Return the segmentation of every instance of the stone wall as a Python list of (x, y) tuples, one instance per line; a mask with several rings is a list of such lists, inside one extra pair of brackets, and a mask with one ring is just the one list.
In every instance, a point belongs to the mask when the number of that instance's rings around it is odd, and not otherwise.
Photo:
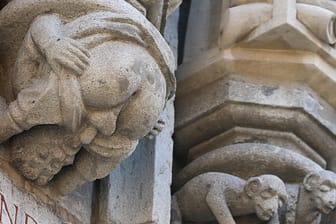
[(329, 0), (186, 0), (179, 11), (180, 0), (63, 0), (13, 0), (0, 3), (0, 223), (17, 224), (69, 223), (74, 224), (180, 224), (184, 223), (213, 224), (334, 224), (336, 215), (336, 103), (334, 94), (336, 57), (336, 2)]
[[(177, 77), (176, 113), (174, 142), (175, 174), (173, 181), (174, 198), (176, 202), (172, 209), (176, 221), (203, 223), (207, 221), (216, 221), (220, 223), (259, 223), (262, 219), (268, 223), (335, 223), (332, 210), (336, 207), (335, 186), (334, 162), (335, 156), (335, 109), (333, 91), (336, 53), (334, 48), (336, 4), (332, 1), (279, 0), (208, 1), (194, 0), (191, 4), (183, 62), (178, 68)], [(287, 190), (287, 202), (278, 204), (274, 198), (273, 205), (268, 204), (272, 197), (264, 196), (265, 202), (259, 202), (247, 191), (251, 178), (263, 179), (263, 175), (274, 175), (281, 178)], [(274, 188), (261, 181), (257, 186), (262, 189), (271, 188), (280, 195), (280, 185)], [(310, 185), (310, 177), (316, 177), (315, 185)], [(324, 181), (331, 183), (327, 187), (323, 186)]]

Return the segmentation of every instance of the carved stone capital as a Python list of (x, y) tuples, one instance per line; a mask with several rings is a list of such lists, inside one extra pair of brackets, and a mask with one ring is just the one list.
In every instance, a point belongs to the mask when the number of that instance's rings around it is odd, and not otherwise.
[(5, 37), (0, 40), (0, 54), (5, 56), (1, 62), (4, 68), (4, 80), (12, 80), (13, 96), (10, 91), (2, 93), (8, 105), (3, 106), (0, 115), (0, 142), (8, 142), (7, 146), (12, 162), (25, 177), (43, 185), (54, 179), (50, 186), (62, 195), (67, 194), (83, 183), (107, 176), (116, 166), (133, 152), (139, 140), (147, 135), (153, 138), (163, 127), (163, 122), (158, 120), (167, 102), (175, 93), (175, 80), (174, 76), (175, 62), (172, 52), (159, 32), (140, 12), (123, 0), (97, 2), (92, 0), (78, 1), (28, 0), (15, 0), (8, 4), (0, 13), (0, 36)]

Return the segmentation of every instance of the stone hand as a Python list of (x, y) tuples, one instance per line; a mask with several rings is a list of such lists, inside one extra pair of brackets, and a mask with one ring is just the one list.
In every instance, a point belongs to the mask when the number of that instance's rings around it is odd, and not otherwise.
[(162, 120), (158, 120), (158, 121), (155, 125), (153, 129), (148, 133), (146, 137), (150, 139), (152, 139), (159, 134), (160, 134), (160, 133), (163, 129), (165, 125), (165, 122)]
[(64, 38), (59, 38), (51, 44), (49, 46), (45, 51), (45, 55), (49, 64), (54, 72), (60, 75), (63, 68), (67, 68), (76, 73), (76, 75), (80, 76), (89, 64), (90, 55), (87, 49), (86, 49), (78, 42), (70, 38), (62, 37)]

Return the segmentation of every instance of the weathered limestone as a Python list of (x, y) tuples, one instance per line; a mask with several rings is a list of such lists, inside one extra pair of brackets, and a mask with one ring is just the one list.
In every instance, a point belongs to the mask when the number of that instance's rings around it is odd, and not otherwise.
[[(282, 87), (278, 85), (262, 84), (256, 84), (247, 80), (227, 77), (226, 79), (220, 79), (197, 90), (179, 96), (176, 101), (177, 112), (175, 136), (175, 144), (177, 149), (177, 153), (182, 156), (187, 156), (188, 151), (191, 147), (195, 147), (202, 142), (205, 151), (213, 150), (213, 144), (208, 147), (204, 141), (214, 137), (211, 141), (217, 141), (216, 146), (223, 146), (224, 140), (213, 140), (221, 138), (216, 136), (229, 131), (233, 128), (238, 127), (244, 127), (251, 128), (249, 134), (246, 133), (246, 141), (263, 143), (272, 142), (265, 132), (270, 133), (280, 139), (285, 139), (282, 141), (289, 142), (287, 136), (292, 136), (300, 141), (295, 144), (301, 144), (306, 149), (300, 149), (301, 153), (306, 155), (323, 166), (327, 165), (332, 168), (335, 154), (335, 143), (334, 139), (335, 133), (335, 110), (317, 97), (308, 89), (304, 87)], [(253, 138), (262, 130), (266, 137)], [(195, 153), (196, 149), (190, 149), (190, 156)], [(294, 151), (298, 151), (295, 147), (291, 146)]]
[[(14, 0), (0, 11), (0, 78), (1, 82), (0, 123), (1, 158), (11, 163), (27, 180), (21, 177), (5, 162), (6, 166), (3, 172), (8, 172), (11, 179), (15, 179), (6, 192), (6, 197), (11, 197), (11, 189), (18, 186), (25, 192), (34, 196), (44, 209), (51, 207), (54, 213), (47, 213), (41, 210), (41, 216), (37, 223), (129, 223), (136, 224), (149, 223), (168, 224), (170, 220), (170, 197), (172, 150), (172, 138), (174, 119), (173, 97), (175, 90), (175, 57), (161, 34), (166, 26), (166, 17), (178, 7), (181, 1), (126, 1), (122, 0), (112, 1), (106, 0), (96, 1)], [(99, 186), (87, 182), (106, 176), (114, 171), (110, 176), (99, 182)], [(176, 37), (169, 32), (171, 42), (176, 42)], [(133, 152), (141, 139), (137, 151)], [(108, 190), (98, 192), (96, 188)], [(33, 202), (32, 208), (39, 209)], [(170, 29), (178, 26), (174, 23)]]
[(172, 155), (173, 143), (171, 137), (173, 130), (173, 106), (171, 100), (162, 118), (168, 124), (162, 132), (154, 140), (142, 140), (133, 154), (116, 168), (111, 175), (100, 182), (100, 188), (98, 198), (99, 204), (99, 208), (96, 209), (97, 223), (101, 224), (118, 223), (122, 223), (143, 224), (147, 223), (160, 224), (168, 224), (170, 220), (170, 198)]
[[(252, 176), (262, 175), (266, 173), (276, 175), (286, 182), (297, 183), (301, 183), (306, 175), (314, 171), (322, 170), (320, 166), (304, 156), (290, 150), (272, 145), (256, 143), (241, 143), (227, 146), (213, 150), (203, 155), (191, 162), (181, 170), (174, 180), (176, 190), (191, 179), (196, 176), (206, 172), (223, 172), (246, 179)], [(239, 166), (236, 165), (239, 160)]]
[(287, 194), (285, 184), (278, 177), (270, 175), (264, 175), (250, 178), (246, 181), (234, 176), (222, 173), (216, 173), (205, 173), (194, 178), (184, 185), (179, 191), (174, 194), (173, 200), (176, 200), (176, 207), (173, 206), (173, 213), (179, 214), (170, 222), (174, 224), (182, 223), (181, 221), (208, 222), (217, 220), (219, 224), (236, 224), (232, 216), (240, 216), (255, 213), (261, 221), (268, 221), (272, 219), (278, 219), (278, 208), (282, 207), (287, 202)]
[[(96, 5), (92, 2), (67, 2), (67, 10), (63, 11), (65, 5), (59, 2), (47, 4), (43, 1), (14, 1), (2, 10), (0, 28), (5, 37), (2, 41), (2, 50), (8, 52), (8, 62), (4, 61), (5, 66), (13, 66), (15, 50), (23, 39), (13, 39), (18, 42), (9, 42), (9, 38), (25, 36), (15, 63), (13, 82), (15, 100), (10, 103), (7, 109), (5, 104), (2, 109), (0, 138), (2, 142), (15, 135), (11, 142), (10, 150), (13, 155), (13, 163), (25, 176), (41, 185), (47, 184), (63, 167), (72, 164), (76, 154), (76, 161), (72, 167), (68, 167), (52, 182), (52, 187), (62, 195), (67, 194), (83, 183), (107, 176), (119, 163), (133, 152), (138, 140), (148, 134), (152, 136), (162, 129), (162, 123), (156, 124), (167, 100), (171, 97), (174, 91), (174, 60), (170, 50), (157, 30), (129, 5), (122, 1), (112, 2), (106, 1)], [(21, 28), (14, 31), (6, 27), (20, 23), (21, 19), (25, 21)], [(85, 8), (87, 13), (77, 16), (75, 6)], [(43, 148), (50, 145), (54, 148), (50, 152)], [(46, 7), (51, 10), (48, 14), (43, 13)], [(29, 12), (23, 16), (19, 17), (24, 11)], [(94, 12), (97, 8), (104, 11)], [(16, 135), (24, 131), (23, 135)]]
[[(311, 31), (298, 20), (285, 13), (279, 13), (270, 20), (261, 24), (252, 32), (245, 30), (245, 34), (237, 34), (236, 41), (233, 46), (225, 42), (225, 38), (241, 28), (226, 22), (228, 20), (224, 17), (226, 10), (236, 10), (247, 7), (246, 5), (239, 5), (229, 9), (227, 4), (224, 2), (222, 13), (222, 30), (210, 30), (209, 33), (217, 33), (222, 35), (218, 39), (218, 44), (214, 46), (207, 48), (201, 53), (198, 52), (190, 62), (180, 66), (178, 78), (181, 84), (185, 82), (184, 88), (180, 88), (181, 91), (189, 91), (190, 88), (196, 89), (221, 77), (231, 74), (236, 74), (269, 82), (271, 81), (279, 83), (304, 83), (309, 86), (330, 104), (334, 105), (334, 98), (328, 90), (334, 88), (333, 66), (335, 65), (335, 51), (333, 47), (317, 37), (317, 30), (315, 33)], [(334, 2), (330, 1), (323, 1), (319, 7), (325, 6), (324, 2), (328, 2), (329, 8), (326, 10), (335, 10)], [(278, 8), (273, 8), (272, 4), (269, 4), (274, 13), (286, 9)], [(229, 30), (223, 29), (229, 25), (233, 27)], [(193, 76), (193, 83), (190, 78), (187, 85), (188, 77)], [(296, 4), (288, 5), (296, 9)], [(202, 76), (207, 73), (207, 80)], [(314, 7), (319, 4), (316, 0)], [(253, 11), (249, 14), (258, 14)], [(239, 39), (240, 35), (246, 38)], [(231, 16), (237, 15), (231, 12)], [(267, 63), (264, 62), (266, 57)], [(325, 30), (327, 32), (327, 26)]]
[[(18, 207), (18, 214), (17, 223), (25, 223), (26, 215), (23, 213), (26, 212), (38, 223), (44, 223), (45, 220), (49, 220), (56, 224), (57, 223), (87, 224), (91, 223), (91, 209), (93, 190), (93, 183), (88, 183), (73, 193), (65, 197), (62, 201), (58, 201), (51, 197), (46, 189), (39, 187), (19, 174), (17, 172), (10, 164), (2, 159), (3, 155), (1, 154), (0, 164), (0, 168), (2, 180), (0, 184), (0, 192), (6, 200), (7, 207), (10, 209), (10, 218), (14, 221), (16, 212), (11, 209), (15, 207), (14, 204)], [(4, 224), (11, 224), (4, 206), (1, 213), (0, 211), (0, 217)], [(30, 224), (35, 223), (30, 218), (26, 221)], [(2, 149), (1, 153), (5, 151)]]
[[(171, 178), (173, 145), (172, 136), (174, 128), (174, 108), (173, 99), (167, 102), (166, 108), (160, 119), (165, 122), (165, 126), (161, 133), (154, 139), (150, 140), (142, 140), (133, 154), (116, 168), (109, 177), (99, 182), (99, 191), (97, 199), (99, 202), (97, 206), (93, 211), (96, 223), (103, 224), (115, 223), (146, 224), (150, 223), (157, 224), (169, 224), (170, 220)], [(167, 19), (165, 38), (173, 50), (173, 54), (177, 55), (177, 34), (175, 30), (177, 27), (179, 13), (176, 12)]]
[[(336, 34), (335, 29), (336, 5), (335, 1), (295, 0), (262, 0), (196, 1), (192, 3), (187, 37), (191, 40), (185, 46), (185, 56), (177, 75), (178, 85), (176, 101), (175, 154), (177, 166), (174, 181), (174, 190), (179, 193), (191, 180), (210, 172), (217, 172), (229, 174), (246, 180), (252, 177), (265, 174), (279, 176), (286, 185), (290, 201), (279, 211), (279, 219), (273, 219), (268, 223), (289, 224), (315, 223), (331, 224), (335, 222), (335, 215), (331, 213), (336, 204), (336, 193), (334, 185), (336, 166), (335, 141), (336, 137), (335, 114), (335, 82), (336, 52), (334, 47)], [(260, 222), (256, 216), (251, 215), (237, 218), (231, 222), (239, 224), (255, 224)], [(203, 189), (200, 185), (188, 190), (196, 198)], [(189, 217), (207, 218), (206, 214), (194, 210)], [(198, 17), (205, 18), (196, 32), (195, 25)]]
[[(333, 172), (322, 170), (323, 171), (309, 173), (305, 178), (302, 185), (296, 190), (297, 194), (296, 200), (290, 202), (287, 208), (286, 218), (285, 219), (288, 224), (302, 223), (313, 224), (322, 222), (321, 221), (322, 214), (328, 214), (335, 209), (336, 205), (336, 174)], [(290, 185), (291, 191), (293, 191), (293, 186)]]
[(40, 202), (34, 199), (34, 197), (19, 189), (14, 187), (10, 177), (1, 172), (0, 191), (0, 200), (1, 205), (0, 216), (0, 222), (4, 224), (12, 224), (17, 223), (28, 224), (32, 224), (45, 223), (46, 219), (51, 224), (58, 224), (62, 223), (62, 219), (57, 216), (54, 211), (40, 204)]

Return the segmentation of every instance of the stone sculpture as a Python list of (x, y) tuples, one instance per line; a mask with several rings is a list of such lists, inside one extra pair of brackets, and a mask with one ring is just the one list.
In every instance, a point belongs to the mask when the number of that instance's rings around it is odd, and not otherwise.
[(306, 176), (302, 185), (296, 188), (293, 186), (289, 188), (289, 192), (294, 192), (295, 197), (289, 197), (289, 205), (287, 206), (286, 223), (289, 224), (298, 224), (302, 223), (309, 224), (318, 224), (321, 222), (321, 218), (322, 214), (329, 214), (336, 206), (336, 174), (333, 172), (325, 170), (319, 170), (321, 171), (312, 172)]
[[(227, 47), (239, 42), (257, 27), (271, 21), (272, 17), (272, 12), (281, 11), (268, 3), (259, 2), (257, 3), (244, 4), (230, 8), (223, 14), (223, 30), (231, 30), (223, 35), (222, 42), (223, 47)], [(312, 5), (303, 1), (298, 1), (297, 5), (294, 0), (292, 9), (287, 11), (297, 11), (297, 20), (303, 24), (317, 37), (322, 41), (328, 44), (332, 45), (336, 42), (335, 30), (334, 30), (336, 18), (335, 12), (318, 6), (319, 2), (315, 2), (316, 5)], [(249, 15), (239, 21), (238, 17), (242, 14)], [(286, 13), (278, 13), (278, 15), (284, 16)], [(273, 20), (279, 19), (274, 15), (273, 16)]]
[(281, 207), (286, 203), (287, 199), (286, 187), (282, 180), (275, 176), (271, 175), (263, 175), (251, 178), (245, 181), (238, 177), (223, 173), (210, 172), (202, 174), (194, 178), (184, 185), (179, 191), (174, 194), (172, 204), (172, 223), (177, 224), (183, 221), (202, 222), (218, 221), (221, 224), (236, 224), (232, 216), (239, 216), (251, 214), (256, 214), (258, 218), (264, 221), (271, 221), (268, 223), (279, 223), (277, 211)]
[[(117, 165), (134, 151), (139, 139), (145, 136), (153, 137), (162, 129), (163, 125), (159, 118), (167, 100), (173, 95), (175, 86), (173, 71), (175, 65), (171, 51), (155, 28), (134, 12), (128, 14), (120, 10), (107, 10), (98, 12), (94, 11), (70, 19), (60, 13), (50, 13), (37, 16), (31, 24), (22, 44), (16, 60), (13, 81), (13, 87), (16, 99), (7, 105), (2, 102), (0, 118), (0, 142), (10, 139), (9, 144), (14, 165), (21, 171), (23, 175), (41, 185), (47, 184), (65, 166), (72, 164), (76, 155), (75, 165), (63, 169), (62, 174), (57, 176), (52, 183), (62, 196), (67, 194), (83, 183), (107, 176)], [(115, 1), (112, 5), (119, 5), (123, 9), (131, 6), (122, 1)]]

